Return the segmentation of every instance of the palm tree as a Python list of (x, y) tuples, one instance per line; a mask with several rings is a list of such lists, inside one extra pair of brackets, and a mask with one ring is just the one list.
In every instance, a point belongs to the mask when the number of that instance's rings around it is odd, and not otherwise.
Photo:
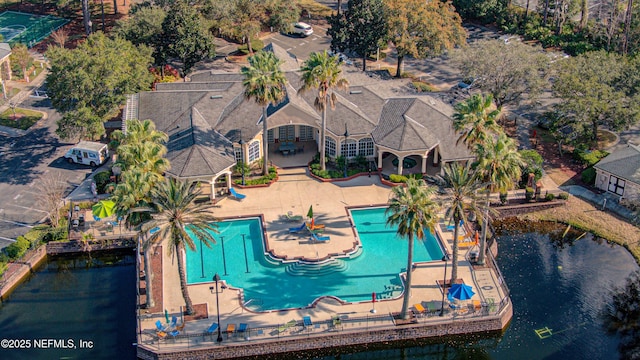
[(497, 123), (497, 118), (500, 114), (500, 109), (496, 109), (492, 110), (493, 98), (491, 94), (484, 96), (480, 94), (476, 94), (463, 102), (456, 104), (454, 108), (455, 112), (453, 116), (454, 120), (453, 124), (455, 132), (460, 133), (458, 143), (461, 141), (471, 148), (476, 144), (483, 141), (492, 134), (500, 131), (500, 127)]
[(314, 103), (315, 108), (322, 112), (322, 127), (320, 143), (320, 162), (322, 170), (326, 170), (325, 158), (326, 136), (326, 111), (327, 103), (335, 110), (336, 95), (333, 90), (336, 88), (345, 89), (348, 87), (348, 81), (340, 76), (342, 71), (337, 56), (330, 56), (326, 51), (316, 53), (311, 53), (309, 58), (303, 65), (301, 69), (302, 73), (302, 80), (303, 84), (298, 92), (304, 92), (312, 88), (317, 88), (318, 93)]
[(189, 183), (172, 179), (168, 179), (161, 183), (153, 190), (151, 198), (154, 209), (153, 219), (145, 223), (142, 228), (145, 233), (154, 228), (159, 229), (146, 239), (144, 246), (145, 253), (153, 247), (167, 242), (169, 255), (176, 255), (182, 295), (185, 301), (187, 314), (194, 314), (193, 305), (188, 293), (185, 264), (186, 248), (196, 251), (195, 239), (199, 239), (209, 248), (215, 241), (212, 233), (217, 233), (216, 219), (211, 211), (214, 205), (203, 203), (194, 203), (200, 192), (196, 183)]
[(286, 96), (286, 86), (287, 80), (280, 68), (282, 61), (276, 57), (273, 52), (265, 51), (261, 51), (248, 58), (249, 66), (242, 67), (241, 71), (245, 78), (243, 82), (245, 89), (244, 96), (248, 99), (254, 99), (262, 108), (263, 134), (263, 174), (268, 175), (268, 145), (267, 140), (268, 122), (267, 109), (270, 104), (276, 105), (283, 101)]
[(155, 129), (155, 124), (150, 120), (141, 120), (134, 119), (126, 121), (126, 133), (119, 130), (115, 131), (112, 135), (112, 139), (117, 145), (118, 160), (117, 165), (121, 166), (124, 172), (134, 167), (146, 172), (152, 172), (156, 181), (162, 180), (162, 175), (169, 167), (169, 161), (163, 157), (167, 153), (167, 149), (164, 144), (168, 141), (168, 135)]
[(457, 279), (458, 262), (459, 252), (459, 232), (460, 222), (468, 223), (467, 218), (468, 214), (475, 214), (478, 219), (483, 218), (483, 213), (485, 209), (478, 197), (478, 193), (486, 187), (468, 163), (465, 167), (459, 163), (455, 162), (445, 167), (442, 174), (432, 178), (445, 193), (446, 201), (448, 205), (445, 214), (445, 218), (454, 224), (451, 283)]
[[(473, 167), (488, 184), (486, 195), (487, 205), (489, 202), (489, 197), (491, 192), (497, 190), (504, 192), (512, 188), (517, 181), (521, 176), (521, 170), (525, 165), (518, 151), (514, 140), (508, 137), (504, 132), (500, 132), (497, 137), (488, 137), (485, 142), (476, 144), (474, 151), (477, 160), (473, 163)], [(488, 221), (488, 216), (484, 216), (482, 234), (480, 245), (478, 263), (484, 264), (485, 251)]]
[(425, 238), (425, 230), (433, 230), (437, 220), (438, 205), (433, 199), (433, 189), (425, 186), (424, 181), (411, 178), (406, 182), (406, 187), (401, 186), (393, 187), (388, 209), (385, 212), (390, 215), (387, 220), (387, 225), (398, 226), (397, 235), (408, 238), (408, 252), (405, 289), (401, 313), (401, 317), (405, 319), (409, 316), (408, 311), (409, 307), (413, 260), (414, 236), (421, 240)]

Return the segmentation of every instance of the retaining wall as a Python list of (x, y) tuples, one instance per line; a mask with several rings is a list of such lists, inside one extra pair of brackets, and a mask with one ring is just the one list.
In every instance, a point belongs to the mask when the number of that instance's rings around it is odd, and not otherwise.
[(466, 319), (458, 320), (454, 319), (447, 322), (426, 325), (420, 324), (396, 326), (378, 330), (346, 331), (330, 333), (317, 334), (284, 340), (263, 340), (231, 344), (222, 343), (221, 345), (206, 348), (185, 350), (181, 349), (171, 350), (170, 347), (158, 350), (139, 344), (137, 350), (138, 359), (152, 360), (161, 359), (173, 360), (184, 359), (197, 360), (214, 359), (229, 359), (272, 354), (300, 353), (318, 350), (337, 349), (347, 347), (351, 349), (360, 345), (364, 347), (368, 344), (396, 342), (419, 339), (425, 339), (446, 336), (503, 331), (508, 325), (512, 317), (512, 307), (510, 302), (500, 314), (479, 319)]

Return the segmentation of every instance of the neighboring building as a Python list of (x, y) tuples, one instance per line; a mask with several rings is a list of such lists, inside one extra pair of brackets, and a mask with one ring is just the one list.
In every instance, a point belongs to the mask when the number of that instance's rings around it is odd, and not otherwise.
[[(128, 97), (125, 119), (152, 119), (158, 129), (169, 135), (167, 159), (172, 163), (168, 175), (181, 179), (197, 180), (211, 184), (211, 195), (215, 197), (217, 181), (224, 187), (230, 187), (232, 169), (238, 161), (252, 163), (262, 157), (262, 109), (254, 100), (244, 98), (243, 74), (217, 73), (207, 71), (191, 74), (189, 82), (167, 83), (157, 84), (156, 91), (139, 93)], [(347, 91), (337, 91), (336, 107), (327, 111), (327, 136), (325, 146), (327, 157), (345, 156), (350, 159), (363, 156), (382, 169), (383, 159), (392, 155), (398, 174), (403, 174), (404, 158), (413, 157), (417, 172), (427, 173), (427, 166), (439, 166), (443, 163), (469, 160), (473, 157), (465, 145), (456, 143), (457, 138), (452, 127), (452, 108), (427, 95), (382, 96), (384, 85), (396, 80), (385, 81), (367, 76), (361, 71), (342, 71), (350, 84)], [(297, 91), (301, 86), (300, 64), (295, 57), (277, 46), (271, 44), (266, 48), (284, 61), (282, 68), (288, 80), (287, 96), (281, 104), (268, 107), (268, 139), (270, 153), (284, 142), (293, 142), (296, 149), (303, 150), (306, 162), (311, 161), (319, 145), (321, 126), (321, 115), (313, 106), (317, 91), (313, 89), (301, 94)]]
[(596, 179), (595, 184), (597, 188), (614, 194), (620, 197), (620, 199), (628, 199), (637, 197), (640, 193), (640, 146), (628, 143), (627, 147), (617, 150), (599, 161), (594, 167), (596, 171)]

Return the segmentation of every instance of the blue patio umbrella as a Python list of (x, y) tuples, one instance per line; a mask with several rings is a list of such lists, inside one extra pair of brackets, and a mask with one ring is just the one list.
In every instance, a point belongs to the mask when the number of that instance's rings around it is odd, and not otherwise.
[(471, 299), (474, 294), (475, 296), (475, 294), (472, 289), (472, 287), (463, 283), (459, 284), (455, 283), (457, 284), (452, 284), (449, 290), (449, 295), (454, 298), (460, 300), (467, 300)]

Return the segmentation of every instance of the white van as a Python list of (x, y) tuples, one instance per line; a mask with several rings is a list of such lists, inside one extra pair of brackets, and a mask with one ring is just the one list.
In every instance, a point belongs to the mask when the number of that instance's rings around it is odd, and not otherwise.
[(102, 164), (107, 160), (108, 152), (108, 148), (106, 144), (95, 142), (85, 141), (81, 141), (68, 151), (63, 157), (70, 163), (75, 163), (87, 165), (94, 167)]

